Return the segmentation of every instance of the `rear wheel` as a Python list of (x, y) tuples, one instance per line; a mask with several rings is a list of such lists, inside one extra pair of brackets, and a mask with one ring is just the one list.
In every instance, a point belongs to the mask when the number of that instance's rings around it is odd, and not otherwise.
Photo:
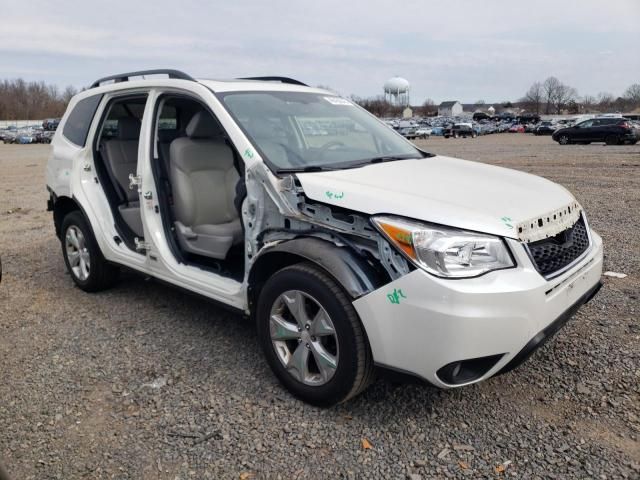
[(369, 385), (373, 376), (373, 365), (371, 353), (363, 328), (350, 300), (338, 284), (324, 272), (311, 264), (302, 263), (287, 267), (274, 274), (263, 287), (257, 305), (257, 321), (258, 337), (268, 362), (278, 379), (292, 394), (309, 403), (320, 406), (328, 406), (345, 401), (357, 395)]
[(605, 142), (608, 145), (618, 145), (620, 142), (618, 136), (614, 135), (610, 135), (606, 137)]
[(84, 291), (95, 292), (111, 287), (117, 279), (119, 273), (119, 269), (106, 261), (101, 252), (87, 221), (80, 211), (73, 211), (64, 217), (62, 225), (62, 250), (66, 266), (75, 284)]

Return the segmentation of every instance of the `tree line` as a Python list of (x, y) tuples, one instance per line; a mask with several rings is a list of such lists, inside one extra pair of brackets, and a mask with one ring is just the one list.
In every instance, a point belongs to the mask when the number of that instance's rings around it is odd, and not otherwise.
[(23, 79), (7, 80), (0, 80), (0, 120), (27, 120), (62, 117), (69, 100), (78, 92), (74, 87), (69, 86), (61, 92), (55, 85), (48, 85), (44, 82), (27, 82)]
[(520, 103), (526, 110), (539, 114), (560, 114), (566, 111), (573, 114), (584, 113), (630, 112), (640, 107), (640, 83), (633, 84), (626, 89), (622, 96), (618, 97), (606, 92), (602, 92), (597, 95), (587, 95), (580, 97), (576, 89), (561, 82), (558, 78), (552, 76), (541, 82), (534, 82), (524, 96), (520, 99)]

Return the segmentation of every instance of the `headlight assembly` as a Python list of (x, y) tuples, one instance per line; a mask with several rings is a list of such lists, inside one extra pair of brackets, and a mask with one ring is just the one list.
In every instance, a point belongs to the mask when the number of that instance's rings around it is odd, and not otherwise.
[(417, 266), (438, 277), (453, 278), (466, 278), (479, 276), (490, 271), (514, 267), (515, 264), (504, 241), (499, 237), (442, 226), (407, 220), (398, 217), (378, 216), (372, 219), (375, 226), (395, 247)]

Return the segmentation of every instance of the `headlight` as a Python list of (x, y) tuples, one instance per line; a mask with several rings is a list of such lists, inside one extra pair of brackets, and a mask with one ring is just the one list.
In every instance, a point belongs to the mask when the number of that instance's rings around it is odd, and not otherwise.
[(436, 276), (450, 278), (465, 278), (478, 276), (490, 271), (514, 267), (514, 262), (502, 238), (443, 226), (411, 221), (396, 217), (377, 216), (373, 218), (373, 223), (384, 236), (402, 253), (417, 266)]

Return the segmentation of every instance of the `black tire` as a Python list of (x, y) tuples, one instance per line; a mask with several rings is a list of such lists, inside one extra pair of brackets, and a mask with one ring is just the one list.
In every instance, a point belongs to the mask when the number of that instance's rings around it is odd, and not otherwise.
[(606, 137), (605, 142), (608, 145), (616, 145), (620, 144), (620, 141), (618, 136), (614, 135), (610, 135)]
[[(80, 211), (76, 210), (71, 212), (64, 217), (61, 230), (61, 245), (65, 264), (70, 275), (75, 284), (81, 289), (87, 292), (96, 292), (107, 289), (115, 284), (119, 275), (119, 268), (107, 262), (104, 258), (101, 252), (90, 227), (84, 216)], [(67, 245), (67, 238), (72, 228), (80, 231), (84, 239), (85, 250), (88, 255), (90, 267), (86, 278), (81, 278), (77, 272), (71, 267)]]
[(569, 136), (565, 134), (564, 134), (560, 136), (559, 135), (558, 142), (561, 145), (568, 145), (572, 143)]
[[(326, 407), (349, 400), (359, 394), (372, 382), (375, 370), (369, 345), (361, 322), (346, 293), (336, 282), (323, 271), (312, 264), (300, 263), (282, 269), (271, 276), (261, 290), (258, 301), (256, 315), (258, 338), (270, 367), (280, 381), (293, 395), (306, 402), (317, 406)], [(321, 385), (308, 385), (297, 379), (287, 370), (277, 354), (271, 338), (270, 327), (271, 310), (280, 295), (291, 290), (297, 290), (311, 296), (325, 309), (334, 325), (339, 351), (339, 359), (333, 377), (327, 382)]]

